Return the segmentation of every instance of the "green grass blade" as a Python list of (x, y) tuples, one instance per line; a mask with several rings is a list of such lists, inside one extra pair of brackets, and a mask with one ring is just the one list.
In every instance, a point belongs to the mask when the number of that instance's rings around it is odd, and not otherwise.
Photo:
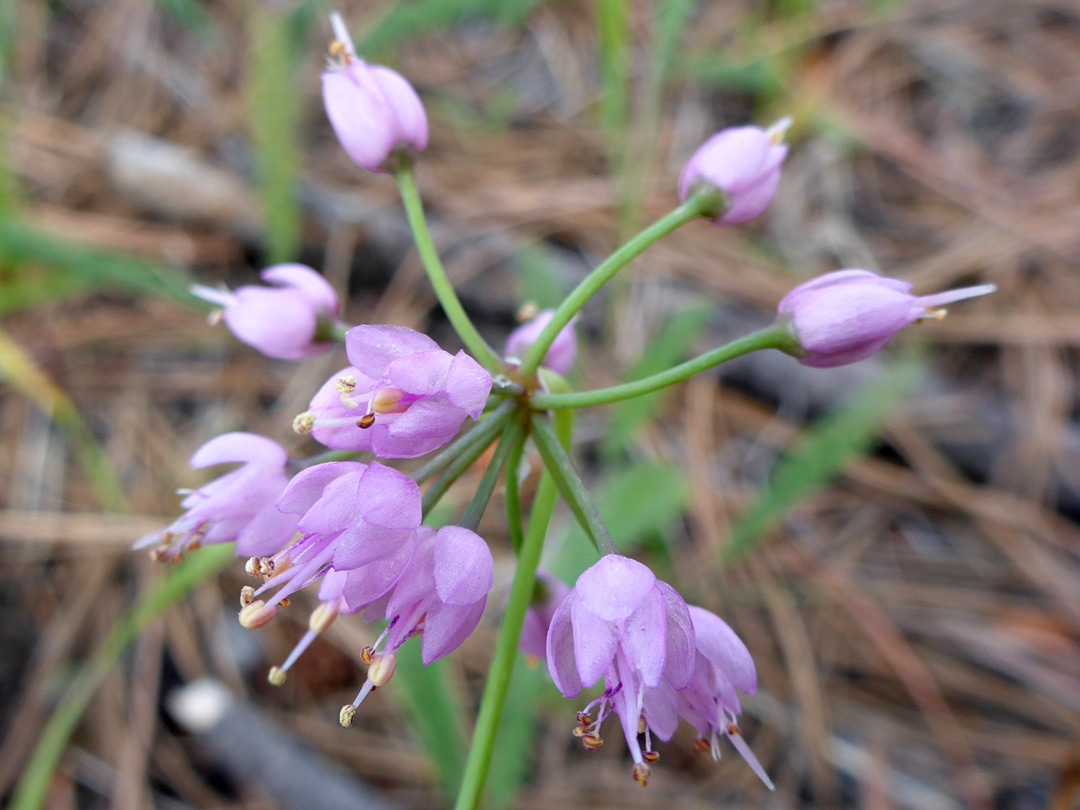
[(777, 463), (770, 481), (734, 527), (729, 542), (722, 553), (723, 563), (729, 563), (752, 551), (792, 508), (827, 484), (872, 447), (885, 420), (917, 378), (918, 366), (911, 362), (902, 362), (895, 365), (879, 380), (848, 403), (807, 431), (792, 450)]
[(534, 758), (535, 744), (539, 727), (536, 716), (539, 702), (545, 691), (553, 690), (544, 662), (532, 666), (520, 652), (514, 666), (506, 699), (507, 711), (503, 711), (497, 735), (498, 745), (494, 748), (488, 780), (485, 806), (490, 810), (502, 810), (511, 804), (530, 774)]
[(10, 806), (11, 810), (39, 810), (43, 805), (53, 774), (71, 735), (98, 688), (129, 646), (150, 623), (202, 582), (219, 572), (235, 558), (232, 545), (209, 546), (190, 556), (170, 571), (158, 586), (147, 593), (139, 602), (111, 631), (66, 691), (44, 728), (29, 762), (22, 774)]
[(420, 639), (415, 639), (403, 645), (397, 654), (397, 668), (392, 682), (394, 694), (406, 709), (411, 725), (435, 767), (443, 795), (452, 800), (458, 789), (464, 766), (466, 747), (466, 740), (461, 719), (462, 714), (460, 700), (451, 690), (444, 672), (444, 662), (439, 661), (425, 667), (422, 663)]

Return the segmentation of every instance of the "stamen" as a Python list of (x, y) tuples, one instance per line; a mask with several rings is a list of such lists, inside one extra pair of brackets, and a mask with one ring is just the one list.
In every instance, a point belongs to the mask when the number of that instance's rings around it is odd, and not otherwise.
[(369, 429), (375, 422), (375, 414), (373, 413), (366, 414), (356, 421), (356, 426), (361, 429)]
[(246, 629), (252, 630), (261, 628), (270, 622), (274, 617), (276, 613), (276, 607), (272, 605), (267, 605), (263, 600), (257, 600), (249, 604), (242, 608), (239, 614), (239, 620), (242, 626)]
[(325, 632), (331, 625), (339, 614), (339, 603), (336, 601), (332, 603), (322, 603), (313, 611), (309, 620), (309, 628), (311, 632), (318, 634)]
[(383, 686), (390, 681), (396, 670), (396, 657), (391, 653), (377, 656), (372, 660), (368, 670), (368, 679), (371, 683), (373, 688)]
[(276, 687), (283, 685), (286, 679), (286, 672), (284, 669), (277, 666), (272, 666), (269, 671), (267, 680), (270, 684)]
[(356, 707), (350, 704), (347, 704), (341, 708), (339, 715), (339, 722), (342, 727), (347, 728), (351, 727), (356, 713)]
[(708, 753), (710, 750), (710, 741), (706, 738), (699, 738), (692, 743), (692, 750), (697, 753)]
[(600, 749), (604, 745), (604, 741), (598, 733), (593, 732), (584, 736), (582, 739), (583, 745), (588, 751), (595, 751)]
[(515, 319), (520, 323), (526, 323), (536, 318), (540, 311), (539, 305), (534, 301), (530, 300), (522, 304), (515, 314)]
[(241, 588), (239, 600), (242, 609), (252, 604), (255, 600), (255, 589), (251, 586), (245, 586)]
[(381, 414), (399, 412), (398, 404), (405, 395), (403, 391), (397, 388), (387, 387), (378, 390), (371, 399), (371, 409), (374, 413)]
[(315, 424), (316, 418), (312, 412), (308, 411), (295, 416), (292, 425), (294, 432), (300, 435), (305, 435), (311, 432)]
[(646, 787), (651, 771), (650, 767), (646, 763), (642, 762), (643, 763), (636, 763), (633, 767), (632, 773), (634, 781), (643, 787)]
[(643, 759), (647, 762), (656, 762), (660, 757), (659, 753), (651, 750), (647, 750), (642, 753)]
[(737, 751), (770, 791), (775, 791), (773, 783), (741, 734), (740, 730), (736, 724), (732, 723), (725, 729), (725, 734)]
[(766, 134), (773, 145), (781, 145), (784, 141), (786, 133), (793, 123), (793, 119), (789, 116), (784, 116), (765, 130)]

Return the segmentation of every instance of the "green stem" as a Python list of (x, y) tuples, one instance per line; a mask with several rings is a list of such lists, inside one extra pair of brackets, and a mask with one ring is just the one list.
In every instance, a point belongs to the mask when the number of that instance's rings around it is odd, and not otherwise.
[(399, 187), (405, 211), (420, 258), (440, 303), (454, 329), (468, 350), (479, 363), (493, 373), (501, 371), (503, 364), (499, 356), (491, 349), (472, 323), (461, 304), (449, 280), (429, 232), (420, 195), (415, 180), (411, 165), (407, 163), (395, 173)]
[[(499, 431), (510, 417), (512, 410), (517, 406), (517, 402), (507, 402), (497, 410), (501, 411), (507, 406), (511, 406), (496, 418), (493, 414), (492, 422), (496, 424), (486, 423), (484, 433), (460, 452), (446, 465), (446, 469), (439, 478), (434, 481), (422, 497), (422, 512), (425, 517), (456, 480), (484, 453)], [(477, 432), (481, 426), (477, 426), (470, 434)]]
[[(549, 522), (553, 514), (558, 490), (551, 474), (544, 472), (532, 508), (528, 529), (522, 544), (508, 602), (500, 629), (480, 708), (455, 810), (476, 810), (479, 806), (487, 776), (516, 656), (523, 623), (534, 592), (537, 571)], [(567, 422), (563, 440), (568, 443), (571, 423)], [(517, 491), (507, 491), (508, 500)], [(520, 514), (520, 503), (515, 510)]]
[(533, 436), (546, 468), (553, 478), (562, 496), (601, 554), (614, 553), (614, 545), (609, 532), (602, 520), (596, 506), (547, 418), (539, 414), (533, 414), (531, 422)]
[(517, 406), (516, 402), (505, 402), (486, 416), (482, 417), (479, 421), (469, 432), (458, 438), (432, 459), (409, 476), (419, 484), (424, 482), (443, 470), (462, 454), (470, 451), (475, 444), (482, 443), (485, 448), (503, 427)]
[(614, 403), (644, 395), (685, 380), (699, 373), (729, 360), (760, 350), (772, 348), (799, 352), (792, 336), (786, 326), (775, 325), (738, 339), (660, 373), (631, 382), (607, 388), (590, 391), (566, 393), (535, 393), (530, 399), (530, 403), (536, 410), (547, 410), (590, 407)]
[(520, 555), (524, 540), (520, 498), (520, 490), (519, 475), (527, 437), (523, 424), (523, 433), (519, 441), (514, 444), (507, 459), (505, 482), (505, 494), (507, 526), (512, 547), (516, 555)]
[(715, 194), (694, 194), (684, 203), (645, 229), (620, 247), (586, 277), (557, 308), (552, 318), (529, 349), (522, 361), (518, 374), (520, 380), (529, 380), (534, 376), (548, 350), (558, 334), (582, 308), (592, 296), (620, 270), (648, 247), (686, 223), (716, 209), (718, 203)]
[(129, 646), (147, 625), (201, 582), (225, 568), (236, 557), (232, 545), (218, 545), (209, 547), (193, 555), (173, 569), (160, 585), (145, 595), (138, 603), (110, 632), (64, 694), (45, 727), (30, 760), (22, 774), (11, 805), (11, 810), (38, 810), (42, 807), (55, 769), (71, 735), (98, 688)]
[(524, 439), (524, 426), (520, 420), (515, 419), (510, 422), (505, 429), (494, 454), (483, 475), (475, 493), (458, 524), (463, 527), (475, 531), (478, 526), (504, 467), (514, 448), (520, 446)]

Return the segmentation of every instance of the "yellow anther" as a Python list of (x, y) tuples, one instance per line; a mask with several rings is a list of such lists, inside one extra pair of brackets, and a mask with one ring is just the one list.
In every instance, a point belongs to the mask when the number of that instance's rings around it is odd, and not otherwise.
[(241, 588), (239, 600), (242, 609), (251, 604), (255, 601), (255, 589), (250, 586), (245, 586)]
[(342, 727), (347, 728), (351, 727), (357, 710), (353, 705), (347, 704), (341, 708), (339, 715), (339, 722)]
[(369, 665), (371, 664), (375, 654), (374, 647), (369, 646), (362, 649), (360, 653), (360, 657), (363, 663)]
[(309, 620), (309, 629), (318, 634), (325, 632), (331, 625), (338, 615), (339, 609), (337, 601), (333, 603), (321, 603), (312, 613)]
[(776, 145), (780, 145), (784, 142), (787, 131), (793, 123), (793, 119), (789, 116), (784, 116), (765, 130), (766, 134), (772, 144)]
[(379, 414), (393, 413), (399, 410), (398, 405), (400, 401), (404, 396), (404, 392), (396, 388), (389, 387), (378, 390), (373, 398), (371, 407), (373, 412)]
[(267, 605), (263, 600), (257, 600), (243, 607), (239, 614), (239, 620), (242, 626), (246, 629), (253, 630), (263, 627), (273, 619), (276, 613), (276, 608), (271, 605)]
[(692, 745), (692, 749), (698, 753), (709, 753), (711, 750), (711, 746), (709, 740), (705, 738), (698, 738)]
[(286, 672), (278, 666), (272, 666), (269, 671), (267, 680), (272, 686), (279, 687), (283, 685), (286, 679)]
[(644, 762), (642, 763), (636, 763), (633, 767), (632, 773), (634, 781), (643, 787), (646, 786), (651, 772), (650, 767)]
[(660, 756), (658, 752), (652, 751), (645, 751), (642, 755), (645, 761), (650, 763), (655, 762), (659, 760)]
[(589, 751), (595, 751), (601, 748), (605, 743), (598, 733), (586, 734), (582, 739), (583, 746)]
[(375, 421), (375, 413), (368, 413), (358, 419), (356, 424), (358, 428), (367, 429), (373, 425)]
[(396, 659), (392, 652), (374, 657), (368, 669), (367, 675), (368, 679), (375, 687), (379, 687), (383, 686), (390, 681), (396, 670)]
[(309, 411), (297, 415), (294, 419), (292, 425), (294, 432), (301, 435), (305, 435), (311, 432), (314, 426), (315, 420), (315, 415)]
[(355, 377), (351, 375), (344, 375), (337, 378), (335, 382), (335, 389), (341, 394), (350, 394), (354, 392), (357, 386), (357, 381)]
[(530, 300), (522, 304), (515, 314), (516, 320), (520, 323), (525, 323), (536, 318), (540, 311), (538, 304), (534, 301)]

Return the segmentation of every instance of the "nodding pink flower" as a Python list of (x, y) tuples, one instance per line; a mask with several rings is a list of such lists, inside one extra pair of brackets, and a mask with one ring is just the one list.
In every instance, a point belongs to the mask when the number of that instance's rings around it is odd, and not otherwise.
[(332, 330), (336, 323), (339, 307), (337, 295), (327, 281), (313, 269), (301, 264), (281, 264), (264, 269), (259, 276), (272, 287), (244, 286), (232, 292), (194, 284), (190, 291), (196, 296), (222, 307), (224, 321), (236, 338), (267, 356), (278, 359), (297, 360), (323, 353), (333, 345)]
[(747, 647), (732, 629), (716, 615), (700, 607), (688, 606), (693, 625), (696, 651), (693, 677), (687, 687), (678, 690), (666, 680), (655, 689), (646, 691), (643, 714), (655, 734), (665, 741), (671, 739), (682, 715), (701, 735), (695, 746), (697, 750), (710, 752), (717, 761), (720, 757), (719, 734), (727, 737), (746, 762), (770, 791), (774, 789), (772, 782), (742, 736), (736, 720), (741, 711), (736, 689), (750, 696), (756, 692), (757, 684), (756, 669)]
[[(506, 342), (504, 352), (507, 362), (517, 365), (553, 317), (554, 310), (542, 310), (531, 320), (512, 331)], [(576, 317), (559, 332), (549, 348), (541, 364), (561, 375), (565, 376), (574, 366), (577, 350), (577, 337), (574, 327)]]
[(526, 613), (518, 646), (526, 656), (537, 661), (545, 658), (548, 631), (555, 612), (559, 605), (570, 589), (564, 582), (542, 571), (538, 571), (532, 604)]
[(769, 206), (776, 192), (781, 176), (781, 165), (788, 152), (788, 147), (782, 143), (783, 135), (791, 121), (785, 118), (766, 130), (755, 126), (748, 126), (724, 129), (705, 142), (688, 161), (680, 177), (679, 188), (680, 199), (684, 202), (700, 187), (704, 186), (720, 192), (725, 197), (722, 213), (713, 221), (719, 225), (726, 226), (743, 224), (757, 217)]
[(455, 436), (467, 416), (476, 419), (482, 412), (493, 384), (489, 373), (463, 351), (451, 356), (425, 335), (405, 327), (364, 325), (351, 328), (346, 337), (347, 356), (353, 365), (336, 374), (314, 395), (309, 410), (294, 419), (294, 429), (301, 433), (311, 432), (315, 439), (334, 450), (369, 451), (382, 458), (414, 458), (441, 447)]
[[(372, 689), (386, 684), (394, 673), (397, 652), (405, 641), (417, 634), (422, 634), (421, 657), (424, 665), (428, 665), (456, 649), (473, 631), (480, 621), (493, 580), (493, 560), (486, 543), (472, 531), (458, 526), (447, 526), (436, 531), (429, 527), (421, 527), (415, 553), (386, 601), (385, 617), (389, 624), (373, 645), (363, 651), (364, 660), (370, 660), (367, 680), (351, 705), (344, 706), (339, 717), (343, 726), (350, 726), (356, 709)], [(344, 596), (349, 599), (348, 584)]]
[(386, 67), (368, 64), (358, 57), (342, 18), (334, 12), (330, 18), (336, 39), (331, 48), (331, 66), (322, 76), (323, 99), (328, 118), (339, 141), (350, 158), (362, 168), (375, 172), (391, 171), (396, 155), (424, 151), (428, 141), (428, 124), (424, 107), (412, 86), (398, 73)]
[[(549, 670), (556, 687), (569, 699), (604, 678), (606, 692), (577, 715), (580, 723), (574, 732), (592, 750), (603, 744), (598, 731), (602, 722), (613, 710), (618, 713), (634, 764), (633, 777), (642, 786), (648, 781), (649, 763), (658, 757), (651, 749), (650, 718), (645, 710), (646, 693), (665, 683), (678, 690), (690, 684), (694, 669), (694, 635), (688, 607), (675, 590), (657, 578), (645, 565), (625, 557), (609, 554), (584, 572), (558, 607), (549, 627), (546, 652)], [(643, 753), (638, 736), (644, 733), (646, 749)]]
[(899, 330), (924, 318), (942, 318), (945, 314), (944, 305), (994, 292), (997, 286), (989, 284), (963, 288), (925, 296), (911, 295), (912, 285), (902, 280), (883, 277), (865, 270), (852, 269), (828, 273), (796, 287), (783, 298), (778, 307), (779, 318), (789, 321), (792, 334), (801, 348), (801, 353), (792, 352), (802, 364), (815, 367), (835, 367), (865, 359), (882, 349)]
[[(280, 512), (300, 517), (294, 526), (299, 538), (290, 546), (269, 557), (249, 559), (248, 572), (266, 579), (260, 588), (245, 588), (241, 594), (241, 623), (252, 630), (272, 620), (278, 606), (286, 603), (290, 594), (322, 580), (327, 590), (320, 593), (320, 600), (342, 608), (337, 599), (343, 598), (347, 607), (358, 610), (364, 606), (350, 599), (349, 576), (370, 577), (368, 589), (375, 588), (374, 579), (384, 586), (373, 599), (388, 591), (410, 558), (422, 517), (420, 492), (416, 483), (402, 473), (377, 463), (333, 462), (313, 466), (297, 474), (275, 503)], [(346, 574), (326, 584), (325, 578), (333, 572)], [(273, 590), (273, 597), (259, 598)]]
[(272, 554), (286, 545), (294, 535), (296, 518), (277, 511), (273, 503), (286, 487), (289, 478), (284, 469), (288, 460), (286, 451), (273, 440), (249, 433), (235, 432), (218, 436), (201, 446), (190, 460), (191, 467), (198, 468), (230, 463), (242, 463), (240, 467), (193, 491), (187, 491), (181, 505), (186, 512), (168, 527), (136, 542), (135, 549), (156, 546), (152, 555), (157, 559), (176, 561), (187, 551), (196, 549), (199, 545), (237, 541), (240, 555)]

